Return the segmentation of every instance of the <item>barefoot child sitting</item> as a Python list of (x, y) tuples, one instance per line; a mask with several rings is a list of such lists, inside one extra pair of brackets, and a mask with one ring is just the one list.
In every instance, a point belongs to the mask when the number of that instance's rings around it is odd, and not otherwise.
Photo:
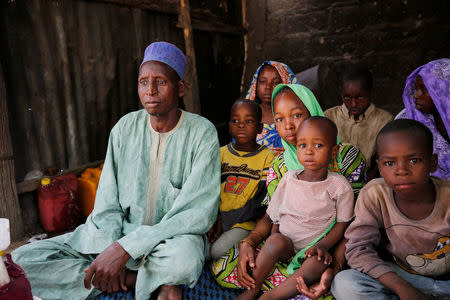
[[(279, 259), (286, 261), (295, 256), (289, 268), (296, 272), (275, 288), (262, 295), (259, 299), (286, 299), (298, 294), (296, 278), (301, 276), (307, 285), (313, 284), (320, 280), (322, 274), (328, 267), (332, 259), (328, 250), (341, 240), (349, 222), (353, 217), (353, 205), (354, 201), (352, 189), (345, 177), (339, 174), (328, 171), (328, 164), (337, 154), (339, 147), (336, 143), (337, 139), (337, 128), (331, 120), (323, 117), (311, 117), (302, 122), (296, 133), (296, 142), (298, 160), (304, 166), (304, 170), (290, 170), (282, 178), (269, 204), (265, 217), (269, 216), (273, 223), (272, 233), (267, 240), (256, 259), (255, 266), (252, 271), (252, 276), (255, 282), (253, 286), (243, 293), (236, 299), (254, 299), (258, 294), (262, 283), (267, 274)], [(252, 240), (244, 239), (243, 243), (252, 243)]]
[(338, 299), (428, 299), (427, 295), (437, 299), (448, 299), (450, 293), (450, 181), (431, 176), (437, 165), (437, 156), (433, 152), (433, 137), (431, 131), (423, 124), (414, 120), (400, 119), (387, 124), (379, 133), (376, 140), (378, 155), (377, 164), (383, 178), (372, 180), (361, 191), (355, 209), (355, 219), (344, 235), (348, 240), (346, 247), (346, 257), (351, 268), (337, 274), (332, 284), (332, 293)]
[(221, 192), (220, 211), (218, 220), (208, 234), (209, 240), (212, 244), (210, 250), (210, 256), (215, 259), (223, 255), (235, 244), (247, 236), (250, 231), (254, 229), (256, 220), (264, 215), (265, 207), (260, 205), (267, 193), (266, 182), (267, 172), (274, 157), (274, 153), (265, 146), (256, 143), (256, 135), (262, 131), (261, 117), (262, 113), (260, 106), (255, 101), (245, 100), (237, 100), (231, 108), (229, 127), (230, 134), (234, 142), (220, 148), (221, 158)]

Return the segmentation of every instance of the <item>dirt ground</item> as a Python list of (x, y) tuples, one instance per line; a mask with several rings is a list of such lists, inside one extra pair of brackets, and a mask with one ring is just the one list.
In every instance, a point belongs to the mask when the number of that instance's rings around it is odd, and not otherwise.
[(64, 234), (71, 231), (70, 229), (70, 231), (54, 233), (45, 233), (44, 231), (33, 234), (28, 235), (22, 239), (21, 240), (12, 242), (8, 248), (6, 249), (6, 253), (10, 253), (14, 250), (18, 248), (23, 245), (27, 244), (29, 239), (33, 237), (37, 236), (41, 234), (47, 234), (46, 239), (49, 238), (60, 235)]
[(27, 243), (27, 239), (25, 239), (23, 240), (11, 243), (11, 245), (6, 249), (6, 253), (10, 253), (17, 248)]

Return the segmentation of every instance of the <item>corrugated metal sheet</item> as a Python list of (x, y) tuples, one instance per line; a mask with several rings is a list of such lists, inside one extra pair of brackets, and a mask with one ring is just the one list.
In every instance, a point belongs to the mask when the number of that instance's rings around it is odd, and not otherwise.
[(109, 131), (123, 114), (140, 108), (136, 88), (137, 71), (145, 46), (152, 41), (163, 40), (169, 41), (184, 49), (184, 42), (181, 30), (176, 27), (177, 17), (119, 5), (80, 1), (17, 0), (2, 4), (0, 15), (0, 59), (5, 75), (10, 125), (15, 159), (17, 181), (21, 181), (27, 172), (53, 165), (59, 168), (68, 168), (104, 157)]

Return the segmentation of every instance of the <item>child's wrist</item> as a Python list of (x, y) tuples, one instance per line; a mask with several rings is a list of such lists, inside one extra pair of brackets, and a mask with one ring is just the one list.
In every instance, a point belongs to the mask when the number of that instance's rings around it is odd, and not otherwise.
[(326, 244), (326, 243), (323, 242), (323, 239), (321, 240), (315, 244), (315, 247), (323, 251), (329, 252), (329, 248)]
[(239, 241), (238, 245), (238, 249), (240, 249), (243, 243), (245, 243), (249, 245), (253, 248), (254, 248), (258, 245), (256, 244), (252, 241), (252, 240), (248, 238), (245, 238), (240, 241)]
[(259, 232), (254, 230), (255, 231), (250, 232), (247, 237), (246, 239), (250, 240), (253, 244), (257, 245), (264, 241), (265, 237), (264, 235)]

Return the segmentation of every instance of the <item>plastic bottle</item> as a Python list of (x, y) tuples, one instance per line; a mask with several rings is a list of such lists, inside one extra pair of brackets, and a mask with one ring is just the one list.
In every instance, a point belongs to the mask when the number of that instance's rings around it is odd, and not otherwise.
[(81, 175), (78, 179), (78, 189), (81, 207), (84, 217), (88, 217), (92, 211), (94, 206), (95, 200), (96, 192), (101, 174), (101, 167), (96, 168), (87, 168)]
[(9, 247), (10, 243), (10, 231), (9, 220), (4, 218), (0, 218), (0, 287), (1, 287), (10, 282), (10, 278), (4, 262), (5, 260), (5, 250)]

